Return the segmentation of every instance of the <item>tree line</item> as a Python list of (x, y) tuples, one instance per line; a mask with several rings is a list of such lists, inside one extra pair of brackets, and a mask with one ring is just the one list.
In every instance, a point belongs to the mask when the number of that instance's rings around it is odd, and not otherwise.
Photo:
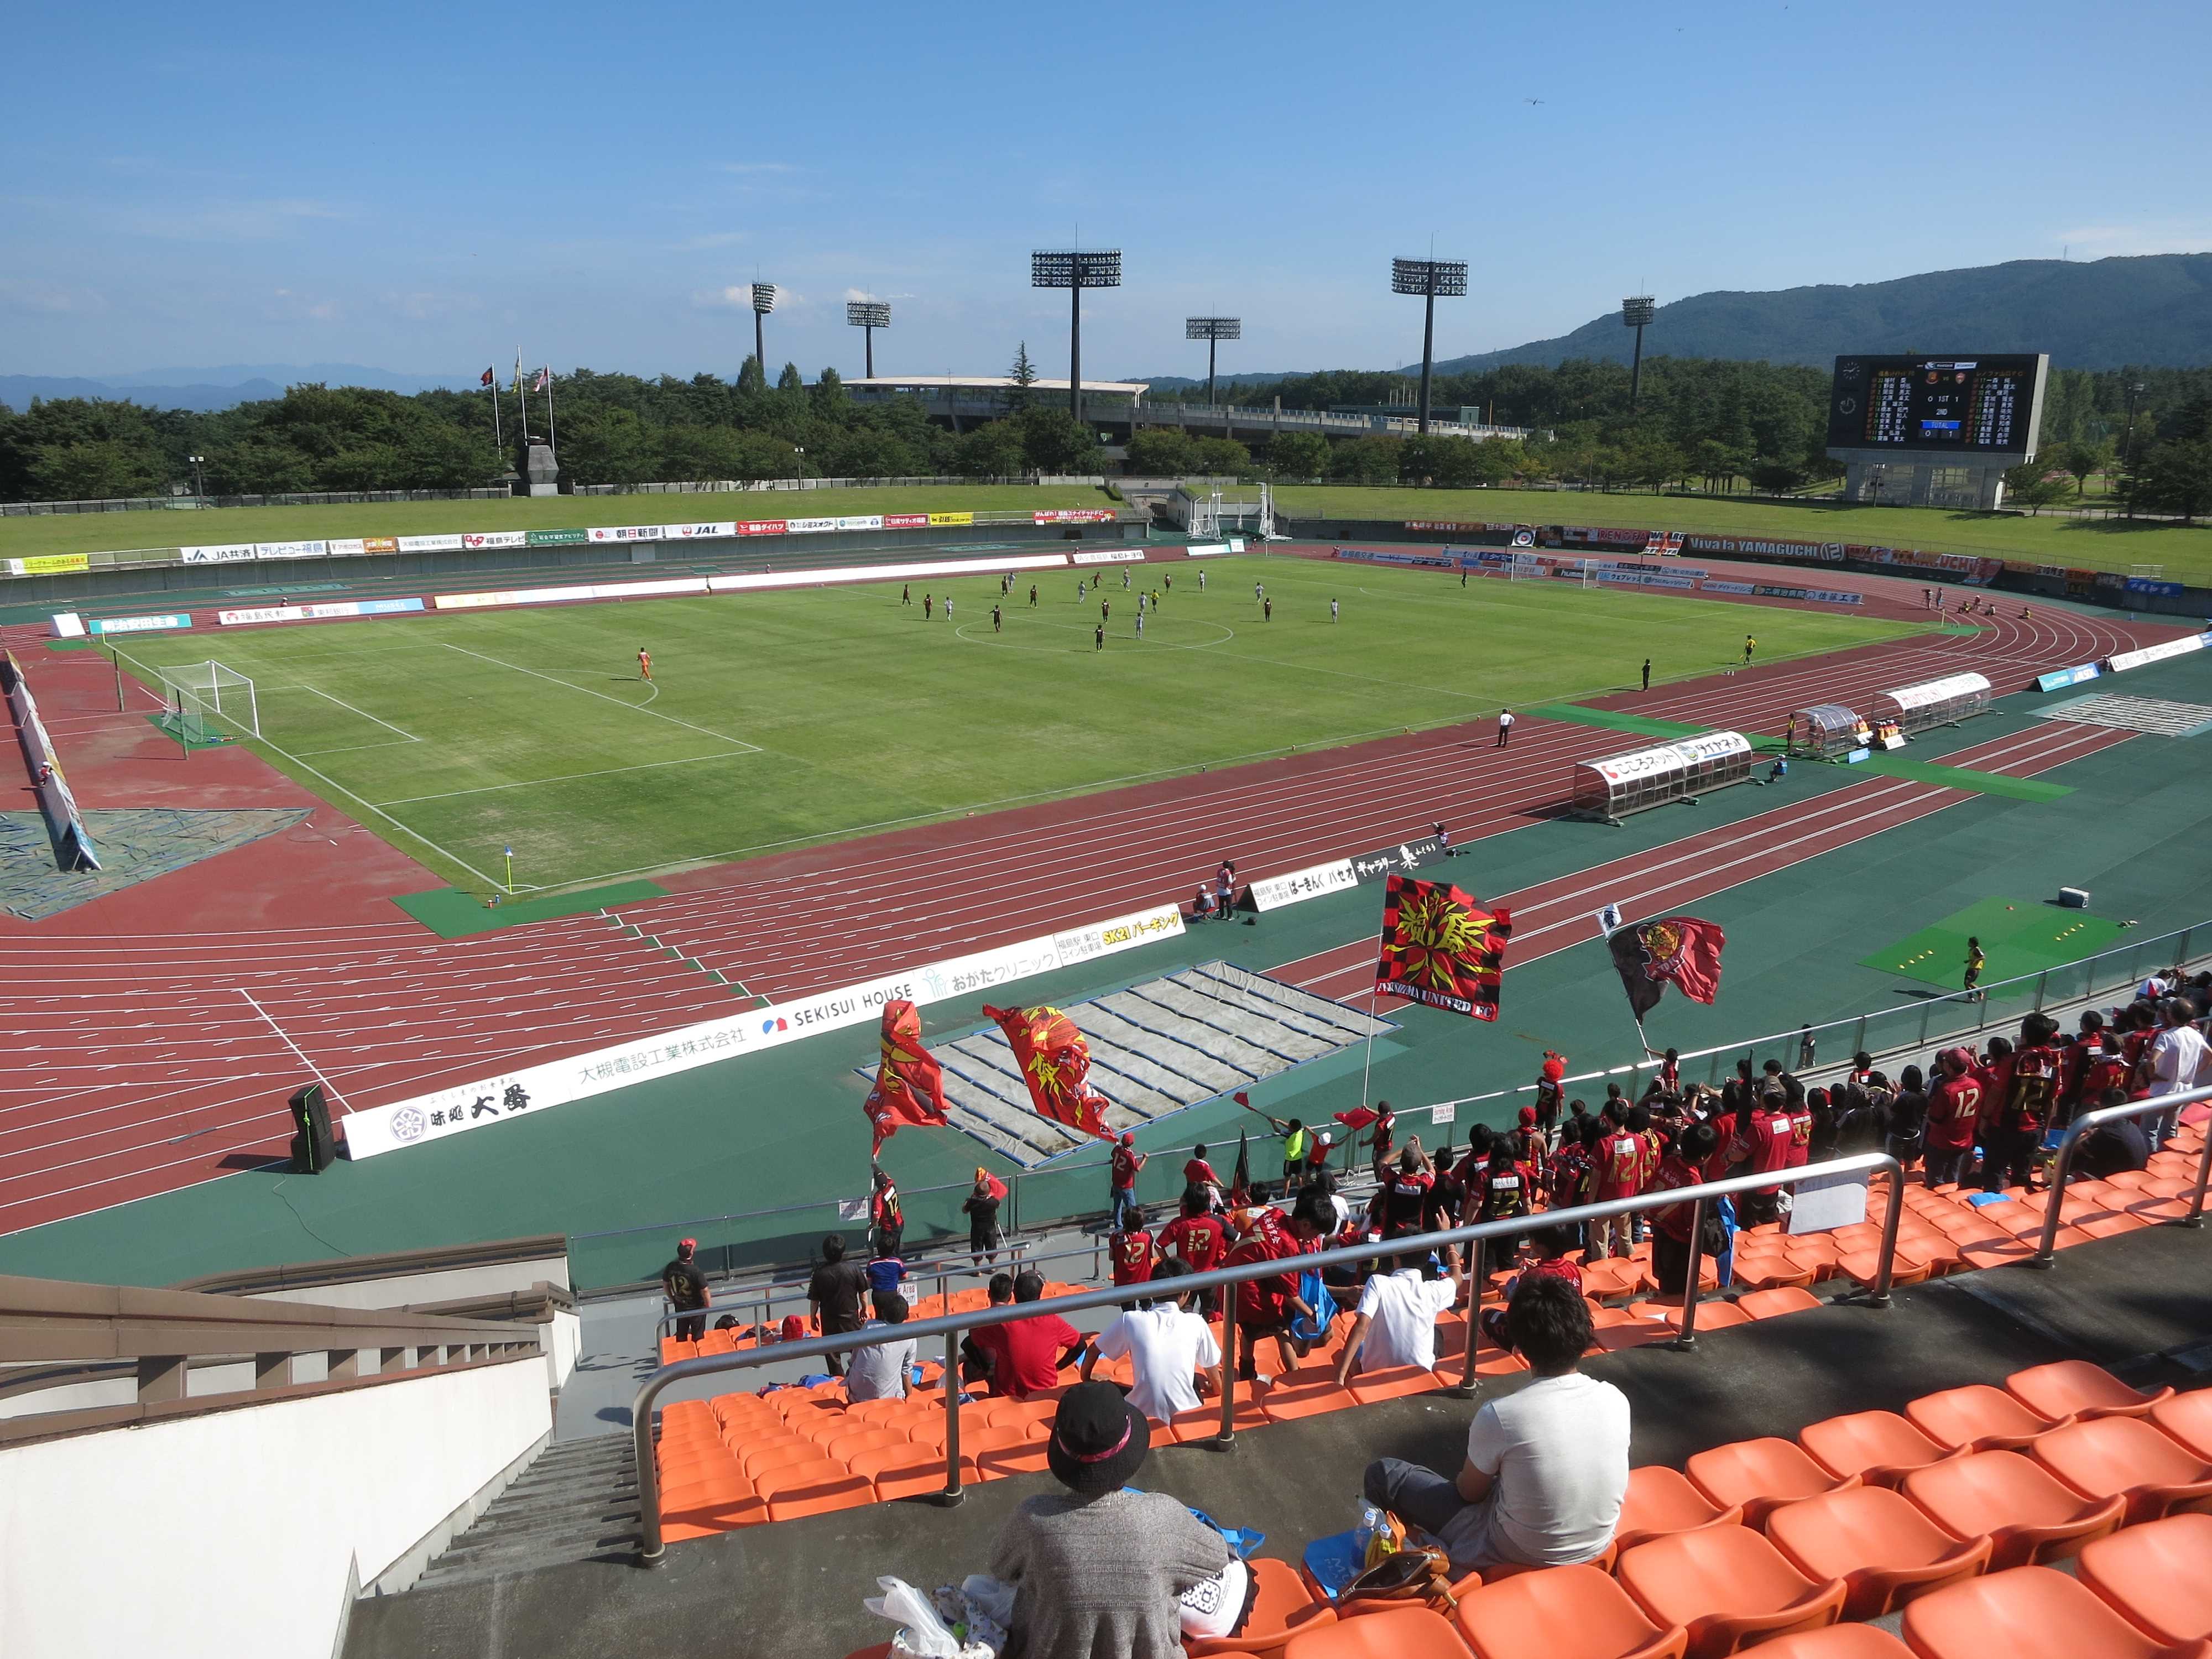
[[(1299, 481), (1461, 486), (1559, 480), (1611, 488), (1799, 489), (1836, 476), (1825, 453), (1828, 375), (1806, 366), (1661, 357), (1646, 361), (1637, 410), (1630, 412), (1628, 368), (1607, 361), (1516, 366), (1436, 377), (1433, 401), (1439, 411), (1476, 407), (1492, 422), (1534, 429), (1526, 441), (1376, 435), (1335, 442), (1311, 432), (1287, 433), (1250, 445), (1159, 428), (1139, 430), (1129, 446), (1130, 471), (1146, 476), (1232, 473)], [(787, 362), (773, 386), (750, 357), (733, 382), (710, 374), (652, 379), (580, 368), (555, 382), (558, 452), (564, 478), (584, 484), (953, 475), (979, 478), (1107, 471), (1094, 434), (1030, 391), (1036, 379), (1024, 347), (1017, 353), (1001, 416), (958, 434), (932, 425), (917, 399), (859, 406), (832, 368), (810, 384)], [(198, 478), (215, 495), (487, 487), (510, 465), (519, 412), (510, 390), (500, 392), (508, 453), (495, 443), (491, 392), (434, 391), (410, 396), (362, 388), (301, 385), (276, 398), (210, 413), (149, 409), (125, 402), (61, 398), (0, 414), (0, 500), (68, 500), (164, 495)], [(2047, 391), (2039, 462), (2014, 481), (2014, 499), (2031, 506), (2081, 492), (2090, 477), (2120, 475), (2120, 490), (2145, 510), (2198, 514), (2212, 507), (2212, 370), (2054, 371)], [(1404, 375), (1333, 370), (1267, 385), (1231, 382), (1228, 400), (1305, 409), (1394, 404), (1410, 386)], [(532, 429), (547, 428), (543, 398), (532, 405)]]

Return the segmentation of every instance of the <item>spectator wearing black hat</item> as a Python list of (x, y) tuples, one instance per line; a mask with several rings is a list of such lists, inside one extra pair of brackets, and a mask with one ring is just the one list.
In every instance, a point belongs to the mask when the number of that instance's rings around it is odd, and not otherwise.
[(703, 1273), (696, 1266), (696, 1241), (688, 1238), (679, 1241), (675, 1258), (665, 1266), (659, 1277), (664, 1293), (678, 1316), (674, 1333), (678, 1340), (697, 1341), (703, 1336), (706, 1326), (705, 1310), (711, 1306), (711, 1292)]
[[(862, 1303), (870, 1288), (868, 1277), (861, 1265), (846, 1260), (846, 1242), (841, 1235), (827, 1235), (821, 1244), (823, 1261), (811, 1274), (807, 1292), (811, 1320), (818, 1334), (826, 1336), (859, 1331), (862, 1325)], [(838, 1353), (826, 1356), (826, 1364), (832, 1375), (843, 1376), (847, 1356)]]
[(1088, 1659), (1108, 1653), (1132, 1659), (1182, 1659), (1178, 1607), (1183, 1593), (1223, 1572), (1231, 1559), (1225, 1540), (1171, 1495), (1127, 1490), (1149, 1452), (1150, 1427), (1143, 1413), (1110, 1384), (1090, 1382), (1071, 1388), (1058, 1406), (1047, 1449), (1048, 1467), (1067, 1492), (1027, 1498), (1008, 1520), (994, 1546), (988, 1571), (1016, 1589), (1003, 1659)]

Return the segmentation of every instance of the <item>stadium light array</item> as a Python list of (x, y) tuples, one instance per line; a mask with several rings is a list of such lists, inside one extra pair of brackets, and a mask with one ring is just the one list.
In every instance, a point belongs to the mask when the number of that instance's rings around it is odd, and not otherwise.
[(1229, 317), (1190, 317), (1186, 321), (1186, 339), (1205, 339), (1209, 343), (1207, 385), (1209, 406), (1215, 404), (1215, 371), (1218, 341), (1241, 339), (1241, 319)]
[(1622, 319), (1624, 325), (1635, 331), (1635, 341), (1632, 356), (1630, 415), (1635, 414), (1640, 389), (1640, 370), (1643, 331), (1654, 319), (1656, 313), (1656, 300), (1652, 295), (1628, 296), (1622, 301)]
[(1425, 299), (1423, 359), (1419, 382), (1418, 431), (1425, 435), (1430, 426), (1434, 304), (1437, 297), (1462, 297), (1467, 294), (1468, 265), (1465, 262), (1418, 258), (1394, 258), (1392, 263), (1392, 290), (1395, 294), (1419, 295)]
[(891, 307), (888, 302), (871, 301), (848, 301), (846, 307), (848, 325), (863, 328), (865, 331), (866, 362), (866, 377), (873, 380), (872, 353), (872, 333), (876, 328), (889, 328), (891, 319)]
[(1031, 286), (1042, 289), (1067, 289), (1071, 293), (1070, 412), (1079, 425), (1083, 419), (1080, 365), (1080, 293), (1085, 289), (1117, 288), (1121, 285), (1121, 252), (1118, 249), (1090, 251), (1065, 250), (1032, 251)]
[(759, 364), (764, 386), (770, 384), (767, 377), (763, 320), (774, 308), (779, 296), (779, 291), (775, 284), (756, 282), (749, 285), (750, 305), (756, 319), (756, 361)]

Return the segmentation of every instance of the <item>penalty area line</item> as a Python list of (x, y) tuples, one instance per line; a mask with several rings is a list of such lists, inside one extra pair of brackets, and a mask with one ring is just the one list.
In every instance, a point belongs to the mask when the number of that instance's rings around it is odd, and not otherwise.
[(706, 756), (633, 765), (539, 780), (530, 780), (389, 800), (379, 804), (388, 806), (453, 799), (477, 794), (551, 785), (645, 769), (695, 764), (726, 758), (739, 758), (762, 750), (750, 746)]

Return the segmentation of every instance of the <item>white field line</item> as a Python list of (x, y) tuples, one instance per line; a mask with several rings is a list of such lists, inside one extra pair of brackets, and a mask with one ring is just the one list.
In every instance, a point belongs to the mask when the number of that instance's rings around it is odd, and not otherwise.
[(644, 769), (690, 765), (761, 752), (759, 749), (750, 746), (697, 757), (650, 763), (544, 779), (520, 781), (381, 802), (382, 805), (394, 805), (446, 799), (487, 793), (540, 787)]
[(761, 746), (752, 744), (742, 738), (714, 731), (611, 696), (465, 647), (446, 641), (444, 647), (570, 690), (688, 729), (716, 738), (720, 741), (738, 745), (742, 750), (762, 753)]

